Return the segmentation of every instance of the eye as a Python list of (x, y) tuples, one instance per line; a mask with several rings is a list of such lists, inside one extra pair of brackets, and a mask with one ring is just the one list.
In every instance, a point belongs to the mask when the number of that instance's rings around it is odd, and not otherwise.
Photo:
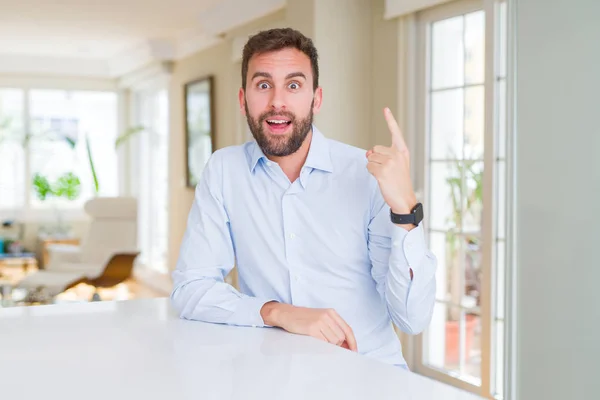
[(300, 85), (296, 82), (291, 82), (288, 86), (290, 89), (295, 90), (299, 89), (300, 87)]
[(270, 88), (270, 85), (266, 82), (261, 82), (258, 84), (258, 88), (261, 89), (266, 89)]

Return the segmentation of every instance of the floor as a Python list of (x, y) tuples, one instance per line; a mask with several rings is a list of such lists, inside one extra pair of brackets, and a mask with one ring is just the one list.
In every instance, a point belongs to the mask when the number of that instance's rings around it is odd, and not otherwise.
[[(169, 294), (155, 290), (132, 278), (111, 288), (102, 288), (97, 290), (101, 300), (124, 300), (144, 298), (166, 297)], [(82, 283), (62, 293), (55, 298), (55, 303), (70, 302), (87, 301), (91, 300), (95, 292), (95, 287)], [(26, 274), (34, 272), (38, 269), (34, 265), (25, 270), (21, 267), (12, 265), (5, 263), (0, 263), (0, 285), (4, 282), (9, 283), (13, 285), (22, 279)]]
[[(146, 286), (134, 279), (130, 279), (112, 288), (98, 289), (98, 294), (102, 300), (126, 300), (144, 298), (165, 297), (167, 294), (156, 291)], [(95, 292), (95, 288), (89, 285), (84, 284), (80, 284), (64, 292), (56, 297), (57, 302), (70, 301), (83, 301), (91, 299)]]

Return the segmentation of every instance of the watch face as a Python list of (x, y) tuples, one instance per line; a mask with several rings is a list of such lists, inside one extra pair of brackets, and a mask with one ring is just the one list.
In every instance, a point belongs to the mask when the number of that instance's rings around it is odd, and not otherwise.
[(419, 223), (423, 220), (424, 216), (422, 204), (420, 203), (419, 203), (413, 208), (412, 213), (414, 216), (414, 220), (413, 224), (415, 225), (419, 225)]
[(424, 217), (423, 208), (421, 203), (418, 203), (414, 211), (415, 215), (416, 223), (419, 223)]

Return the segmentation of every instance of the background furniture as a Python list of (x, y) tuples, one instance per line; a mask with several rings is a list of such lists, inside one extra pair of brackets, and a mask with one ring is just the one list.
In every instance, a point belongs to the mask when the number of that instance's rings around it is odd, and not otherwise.
[(37, 262), (36, 258), (34, 253), (25, 252), (23, 253), (6, 253), (0, 254), (0, 277), (2, 274), (2, 269), (6, 267), (18, 267), (23, 268), (24, 272), (26, 272), (30, 266), (36, 266)]
[(47, 245), (48, 261), (43, 270), (29, 275), (18, 283), (18, 287), (32, 290), (44, 287), (50, 295), (54, 296), (80, 283), (85, 283), (99, 287), (105, 287), (109, 284), (114, 285), (128, 278), (131, 274), (135, 257), (139, 254), (137, 250), (137, 202), (134, 198), (118, 197), (99, 197), (88, 201), (84, 207), (91, 220), (88, 231), (81, 240), (81, 245), (57, 244), (51, 244)]
[(80, 242), (79, 238), (73, 237), (57, 237), (45, 235), (39, 235), (37, 238), (36, 253), (38, 256), (38, 267), (42, 269), (48, 264), (49, 260), (49, 254), (48, 247), (52, 245), (62, 244), (65, 245), (78, 246)]

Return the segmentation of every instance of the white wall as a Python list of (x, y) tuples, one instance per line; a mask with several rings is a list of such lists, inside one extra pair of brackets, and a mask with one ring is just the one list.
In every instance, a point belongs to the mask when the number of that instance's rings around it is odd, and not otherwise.
[(518, 399), (591, 399), (600, 397), (600, 254), (600, 101), (600, 3), (596, 0), (523, 0), (517, 2), (517, 103), (517, 212), (518, 248), (517, 252), (518, 284)]

